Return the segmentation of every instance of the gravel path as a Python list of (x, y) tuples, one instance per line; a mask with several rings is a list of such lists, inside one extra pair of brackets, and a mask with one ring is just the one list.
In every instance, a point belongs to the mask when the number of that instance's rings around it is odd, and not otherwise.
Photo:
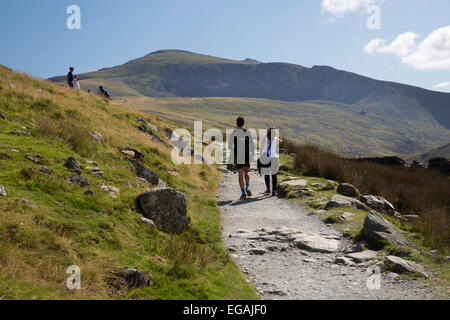
[[(421, 280), (400, 280), (395, 278), (395, 274), (381, 274), (381, 288), (377, 290), (370, 290), (367, 285), (368, 274), (367, 269), (369, 265), (373, 265), (374, 261), (349, 265), (335, 264), (335, 258), (345, 256), (345, 252), (352, 244), (333, 228), (326, 225), (314, 216), (309, 216), (303, 208), (284, 199), (264, 196), (265, 185), (262, 178), (253, 172), (251, 186), (253, 198), (243, 201), (238, 201), (240, 194), (236, 175), (229, 174), (224, 175), (219, 191), (218, 202), (223, 214), (223, 240), (231, 255), (237, 264), (254, 284), (263, 299), (288, 299), (293, 300), (314, 299), (381, 299), (385, 300), (398, 299), (432, 299), (433, 295)], [(300, 232), (319, 235), (329, 239), (339, 239), (339, 249), (332, 253), (312, 252), (308, 249), (304, 250), (292, 245), (290, 234)]]

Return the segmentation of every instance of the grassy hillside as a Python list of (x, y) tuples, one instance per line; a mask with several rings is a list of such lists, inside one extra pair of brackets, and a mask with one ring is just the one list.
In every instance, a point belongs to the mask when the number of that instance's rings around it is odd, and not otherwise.
[[(171, 123), (154, 116), (144, 115), (120, 105), (106, 102), (88, 93), (71, 91), (51, 83), (30, 78), (0, 66), (0, 111), (6, 115), (6, 120), (0, 118), (0, 184), (4, 186), (9, 195), (0, 198), (0, 299), (100, 299), (123, 298), (150, 299), (229, 299), (256, 298), (255, 294), (226, 253), (221, 242), (220, 218), (215, 199), (220, 174), (213, 166), (174, 166), (170, 159), (170, 149), (150, 139), (148, 135), (138, 130), (136, 119), (143, 116), (150, 122), (161, 128), (173, 127)], [(145, 154), (144, 165), (157, 173), (169, 186), (193, 196), (188, 201), (189, 215), (192, 221), (190, 229), (180, 235), (168, 235), (144, 225), (135, 209), (134, 198), (150, 187), (136, 178), (135, 170), (119, 151), (125, 147), (138, 149)], [(153, 275), (155, 285), (151, 288), (129, 291), (113, 285), (116, 276), (129, 266)], [(63, 165), (65, 158), (74, 156), (82, 167), (82, 175), (88, 177), (90, 186), (83, 188), (67, 183), (66, 178), (72, 175)], [(73, 293), (64, 286), (68, 276), (65, 272), (69, 265), (77, 265), (81, 267), (82, 289)], [(105, 174), (101, 179), (90, 175), (88, 161), (95, 161)], [(120, 189), (120, 194), (115, 198), (100, 189), (102, 184)], [(105, 143), (97, 143), (87, 131), (97, 131), (105, 137)], [(42, 174), (38, 169), (41, 165), (53, 171), (50, 175)], [(89, 197), (83, 193), (90, 188), (95, 194)]]
[(410, 156), (406, 159), (410, 162), (417, 160), (422, 163), (427, 164), (430, 159), (438, 157), (442, 157), (450, 160), (450, 143), (445, 145), (444, 145), (434, 149), (422, 154)]
[(447, 142), (450, 138), (450, 131), (437, 124), (431, 115), (424, 115), (419, 119), (405, 117), (401, 120), (396, 120), (379, 114), (371, 113), (363, 115), (359, 107), (326, 101), (292, 102), (257, 99), (235, 98), (181, 98), (153, 99), (145, 97), (124, 97), (119, 100), (129, 105), (140, 110), (163, 116), (186, 126), (193, 126), (193, 120), (203, 120), (205, 127), (229, 128), (233, 127), (237, 116), (245, 116), (248, 121), (248, 126), (255, 128), (268, 128), (269, 124), (279, 127), (282, 135), (301, 142), (311, 143), (347, 156), (381, 156), (395, 154), (406, 154), (417, 153), (427, 150), (431, 147), (437, 147)]

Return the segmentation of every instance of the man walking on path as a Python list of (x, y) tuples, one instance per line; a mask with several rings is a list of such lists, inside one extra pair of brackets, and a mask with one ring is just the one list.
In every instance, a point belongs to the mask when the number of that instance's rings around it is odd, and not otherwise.
[(70, 67), (69, 70), (70, 70), (68, 74), (67, 75), (67, 82), (70, 88), (72, 89), (74, 88), (73, 83), (74, 79), (73, 70), (74, 72), (74, 67)]
[(245, 124), (244, 118), (240, 117), (237, 120), (237, 129), (230, 135), (228, 148), (230, 152), (230, 156), (229, 163), (233, 164), (233, 168), (237, 168), (239, 183), (241, 190), (241, 201), (252, 195), (250, 188), (250, 164), (254, 156), (255, 148), (252, 134), (248, 130), (243, 128)]

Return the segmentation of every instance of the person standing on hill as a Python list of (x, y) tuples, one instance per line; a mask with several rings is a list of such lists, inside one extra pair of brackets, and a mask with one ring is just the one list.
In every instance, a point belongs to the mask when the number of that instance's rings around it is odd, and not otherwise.
[(82, 89), (80, 88), (80, 84), (79, 82), (81, 79), (80, 80), (76, 74), (73, 79), (73, 88), (74, 90), (78, 90)]
[(228, 148), (230, 152), (230, 156), (229, 163), (232, 163), (234, 168), (238, 169), (238, 179), (241, 190), (241, 200), (251, 196), (252, 194), (250, 190), (250, 173), (249, 175), (251, 161), (254, 156), (255, 148), (252, 134), (248, 130), (243, 128), (245, 124), (244, 118), (240, 117), (236, 120), (237, 128), (230, 136)]
[(74, 74), (73, 76), (74, 67), (70, 67), (69, 70), (69, 71), (67, 75), (67, 82), (70, 88), (72, 89), (75, 87), (73, 86)]
[(265, 195), (270, 195), (271, 191), (270, 179), (272, 176), (272, 196), (276, 196), (277, 182), (277, 178), (279, 167), (279, 143), (284, 141), (279, 137), (278, 130), (273, 126), (268, 129), (267, 134), (263, 142), (261, 151), (263, 151), (262, 157), (265, 157), (264, 161), (269, 163), (262, 166), (261, 171), (265, 177), (266, 189)]

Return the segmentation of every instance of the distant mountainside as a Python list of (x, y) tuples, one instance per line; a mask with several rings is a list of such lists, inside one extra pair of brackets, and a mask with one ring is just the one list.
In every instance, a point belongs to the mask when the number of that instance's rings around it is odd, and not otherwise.
[(425, 164), (431, 159), (441, 157), (450, 160), (450, 143), (449, 143), (445, 145), (434, 149), (430, 151), (423, 154), (411, 156), (406, 160), (411, 161), (416, 160)]
[[(280, 127), (284, 135), (299, 141), (316, 144), (347, 156), (375, 156), (419, 154), (450, 142), (450, 94), (430, 91), (416, 87), (373, 79), (325, 66), (315, 66), (311, 68), (285, 63), (263, 63), (250, 58), (241, 61), (225, 59), (178, 50), (165, 50), (155, 52), (119, 66), (79, 75), (84, 89), (96, 90), (97, 85), (105, 85), (114, 96), (141, 110), (165, 115), (173, 120), (187, 125), (186, 120), (194, 116), (218, 127), (228, 127), (233, 124), (235, 116), (245, 115), (254, 126), (263, 127), (273, 124)], [(55, 82), (65, 82), (65, 76), (49, 79)]]
[[(312, 100), (331, 101), (360, 107), (363, 114), (369, 112), (398, 119), (410, 119), (419, 120), (424, 113), (429, 113), (441, 125), (450, 130), (450, 94), (431, 91), (407, 85), (377, 80), (325, 66), (315, 66), (311, 68), (285, 63), (261, 63), (253, 59), (241, 61), (229, 60), (177, 50), (165, 50), (154, 52), (141, 58), (131, 61), (119, 66), (80, 75), (84, 79), (90, 80), (94, 84), (104, 81), (109, 82), (114, 95), (136, 96), (140, 95), (157, 98), (174, 97), (231, 97), (260, 98), (287, 101), (305, 101)], [(64, 81), (64, 77), (55, 77), (52, 81)]]

